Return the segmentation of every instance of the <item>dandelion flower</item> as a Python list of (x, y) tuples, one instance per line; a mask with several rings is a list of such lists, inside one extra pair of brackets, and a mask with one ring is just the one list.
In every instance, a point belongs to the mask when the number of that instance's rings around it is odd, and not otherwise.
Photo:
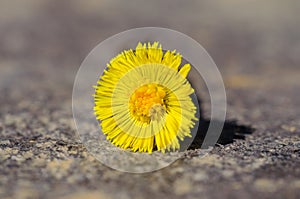
[(101, 121), (100, 124), (103, 132), (111, 143), (124, 149), (130, 149), (135, 152), (145, 152), (152, 153), (152, 151), (157, 150), (162, 152), (180, 149), (180, 145), (179, 140), (184, 140), (185, 137), (191, 137), (191, 128), (193, 128), (197, 119), (195, 116), (197, 109), (191, 98), (194, 91), (190, 84), (186, 78), (191, 68), (190, 64), (184, 64), (182, 67), (182, 56), (175, 51), (163, 51), (161, 46), (157, 41), (152, 44), (139, 43), (135, 50), (126, 50), (122, 52), (114, 58), (107, 64), (107, 68), (100, 77), (95, 88), (95, 92), (94, 99), (95, 103), (94, 110), (97, 120)]

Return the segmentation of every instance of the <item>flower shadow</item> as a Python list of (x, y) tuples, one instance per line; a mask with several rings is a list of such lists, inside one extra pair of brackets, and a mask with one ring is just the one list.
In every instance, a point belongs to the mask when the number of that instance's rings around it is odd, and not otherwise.
[[(225, 145), (235, 142), (233, 141), (239, 139), (245, 140), (246, 135), (251, 134), (255, 131), (255, 129), (248, 125), (242, 125), (238, 124), (236, 120), (226, 120), (220, 136), (216, 144)], [(211, 121), (204, 118), (200, 118), (198, 131), (192, 143), (189, 147), (188, 149), (191, 150), (196, 149), (200, 149), (206, 136), (209, 125)], [(213, 121), (216, 122), (220, 122), (218, 121)], [(210, 144), (213, 145), (215, 144)]]

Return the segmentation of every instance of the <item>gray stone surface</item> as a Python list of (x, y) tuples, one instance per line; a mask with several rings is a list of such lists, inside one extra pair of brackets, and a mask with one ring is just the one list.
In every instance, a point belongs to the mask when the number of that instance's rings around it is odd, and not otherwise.
[[(233, 0), (221, 2), (203, 1), (124, 1), (120, 0), (82, 1), (0, 1), (0, 107), (0, 198), (244, 198), (300, 198), (300, 191), (300, 93), (300, 55), (299, 1), (243, 1)], [(164, 169), (152, 173), (142, 174), (132, 174), (119, 172), (106, 167), (94, 159), (86, 150), (76, 135), (72, 116), (71, 105), (72, 86), (76, 72), (85, 56), (97, 43), (114, 34), (127, 29), (142, 26), (161, 26), (178, 30), (189, 35), (201, 43), (209, 52), (220, 69), (226, 85), (228, 101), (227, 122), (219, 143), (208, 156), (202, 158), (198, 157), (199, 147), (197, 141), (183, 158)], [(208, 96), (203, 92), (202, 106), (203, 112), (202, 126), (208, 125), (207, 116), (209, 112)]]

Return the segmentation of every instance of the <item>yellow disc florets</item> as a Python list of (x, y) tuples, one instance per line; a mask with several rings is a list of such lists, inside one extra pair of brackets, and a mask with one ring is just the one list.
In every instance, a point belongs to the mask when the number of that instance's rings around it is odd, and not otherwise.
[(165, 104), (164, 99), (166, 95), (166, 92), (163, 86), (154, 83), (150, 83), (142, 86), (135, 90), (133, 94), (131, 95), (129, 103), (130, 111), (132, 115), (140, 121), (149, 123), (151, 120), (159, 120), (164, 114), (166, 109), (166, 105)]

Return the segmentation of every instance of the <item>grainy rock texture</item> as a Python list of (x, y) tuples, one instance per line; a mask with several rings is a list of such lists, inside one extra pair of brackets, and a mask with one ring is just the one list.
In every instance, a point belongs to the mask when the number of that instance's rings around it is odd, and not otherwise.
[[(0, 4), (0, 137), (0, 198), (133, 198), (300, 198), (300, 93), (300, 34), (299, 1), (243, 1), (233, 0), (221, 2), (168, 0), (164, 1), (117, 0), (85, 1), (53, 1), (49, 0), (7, 1), (3, 0)], [(199, 146), (196, 142), (182, 159), (159, 171), (143, 174), (130, 174), (113, 170), (101, 164), (88, 153), (76, 135), (71, 108), (72, 87), (76, 72), (85, 56), (97, 43), (114, 34), (127, 29), (142, 26), (160, 26), (178, 30), (189, 35), (201, 43), (213, 57), (223, 76), (226, 87), (228, 101), (227, 120), (219, 144), (204, 158), (198, 157)], [(203, 93), (202, 105), (203, 127), (208, 124), (209, 98)]]

